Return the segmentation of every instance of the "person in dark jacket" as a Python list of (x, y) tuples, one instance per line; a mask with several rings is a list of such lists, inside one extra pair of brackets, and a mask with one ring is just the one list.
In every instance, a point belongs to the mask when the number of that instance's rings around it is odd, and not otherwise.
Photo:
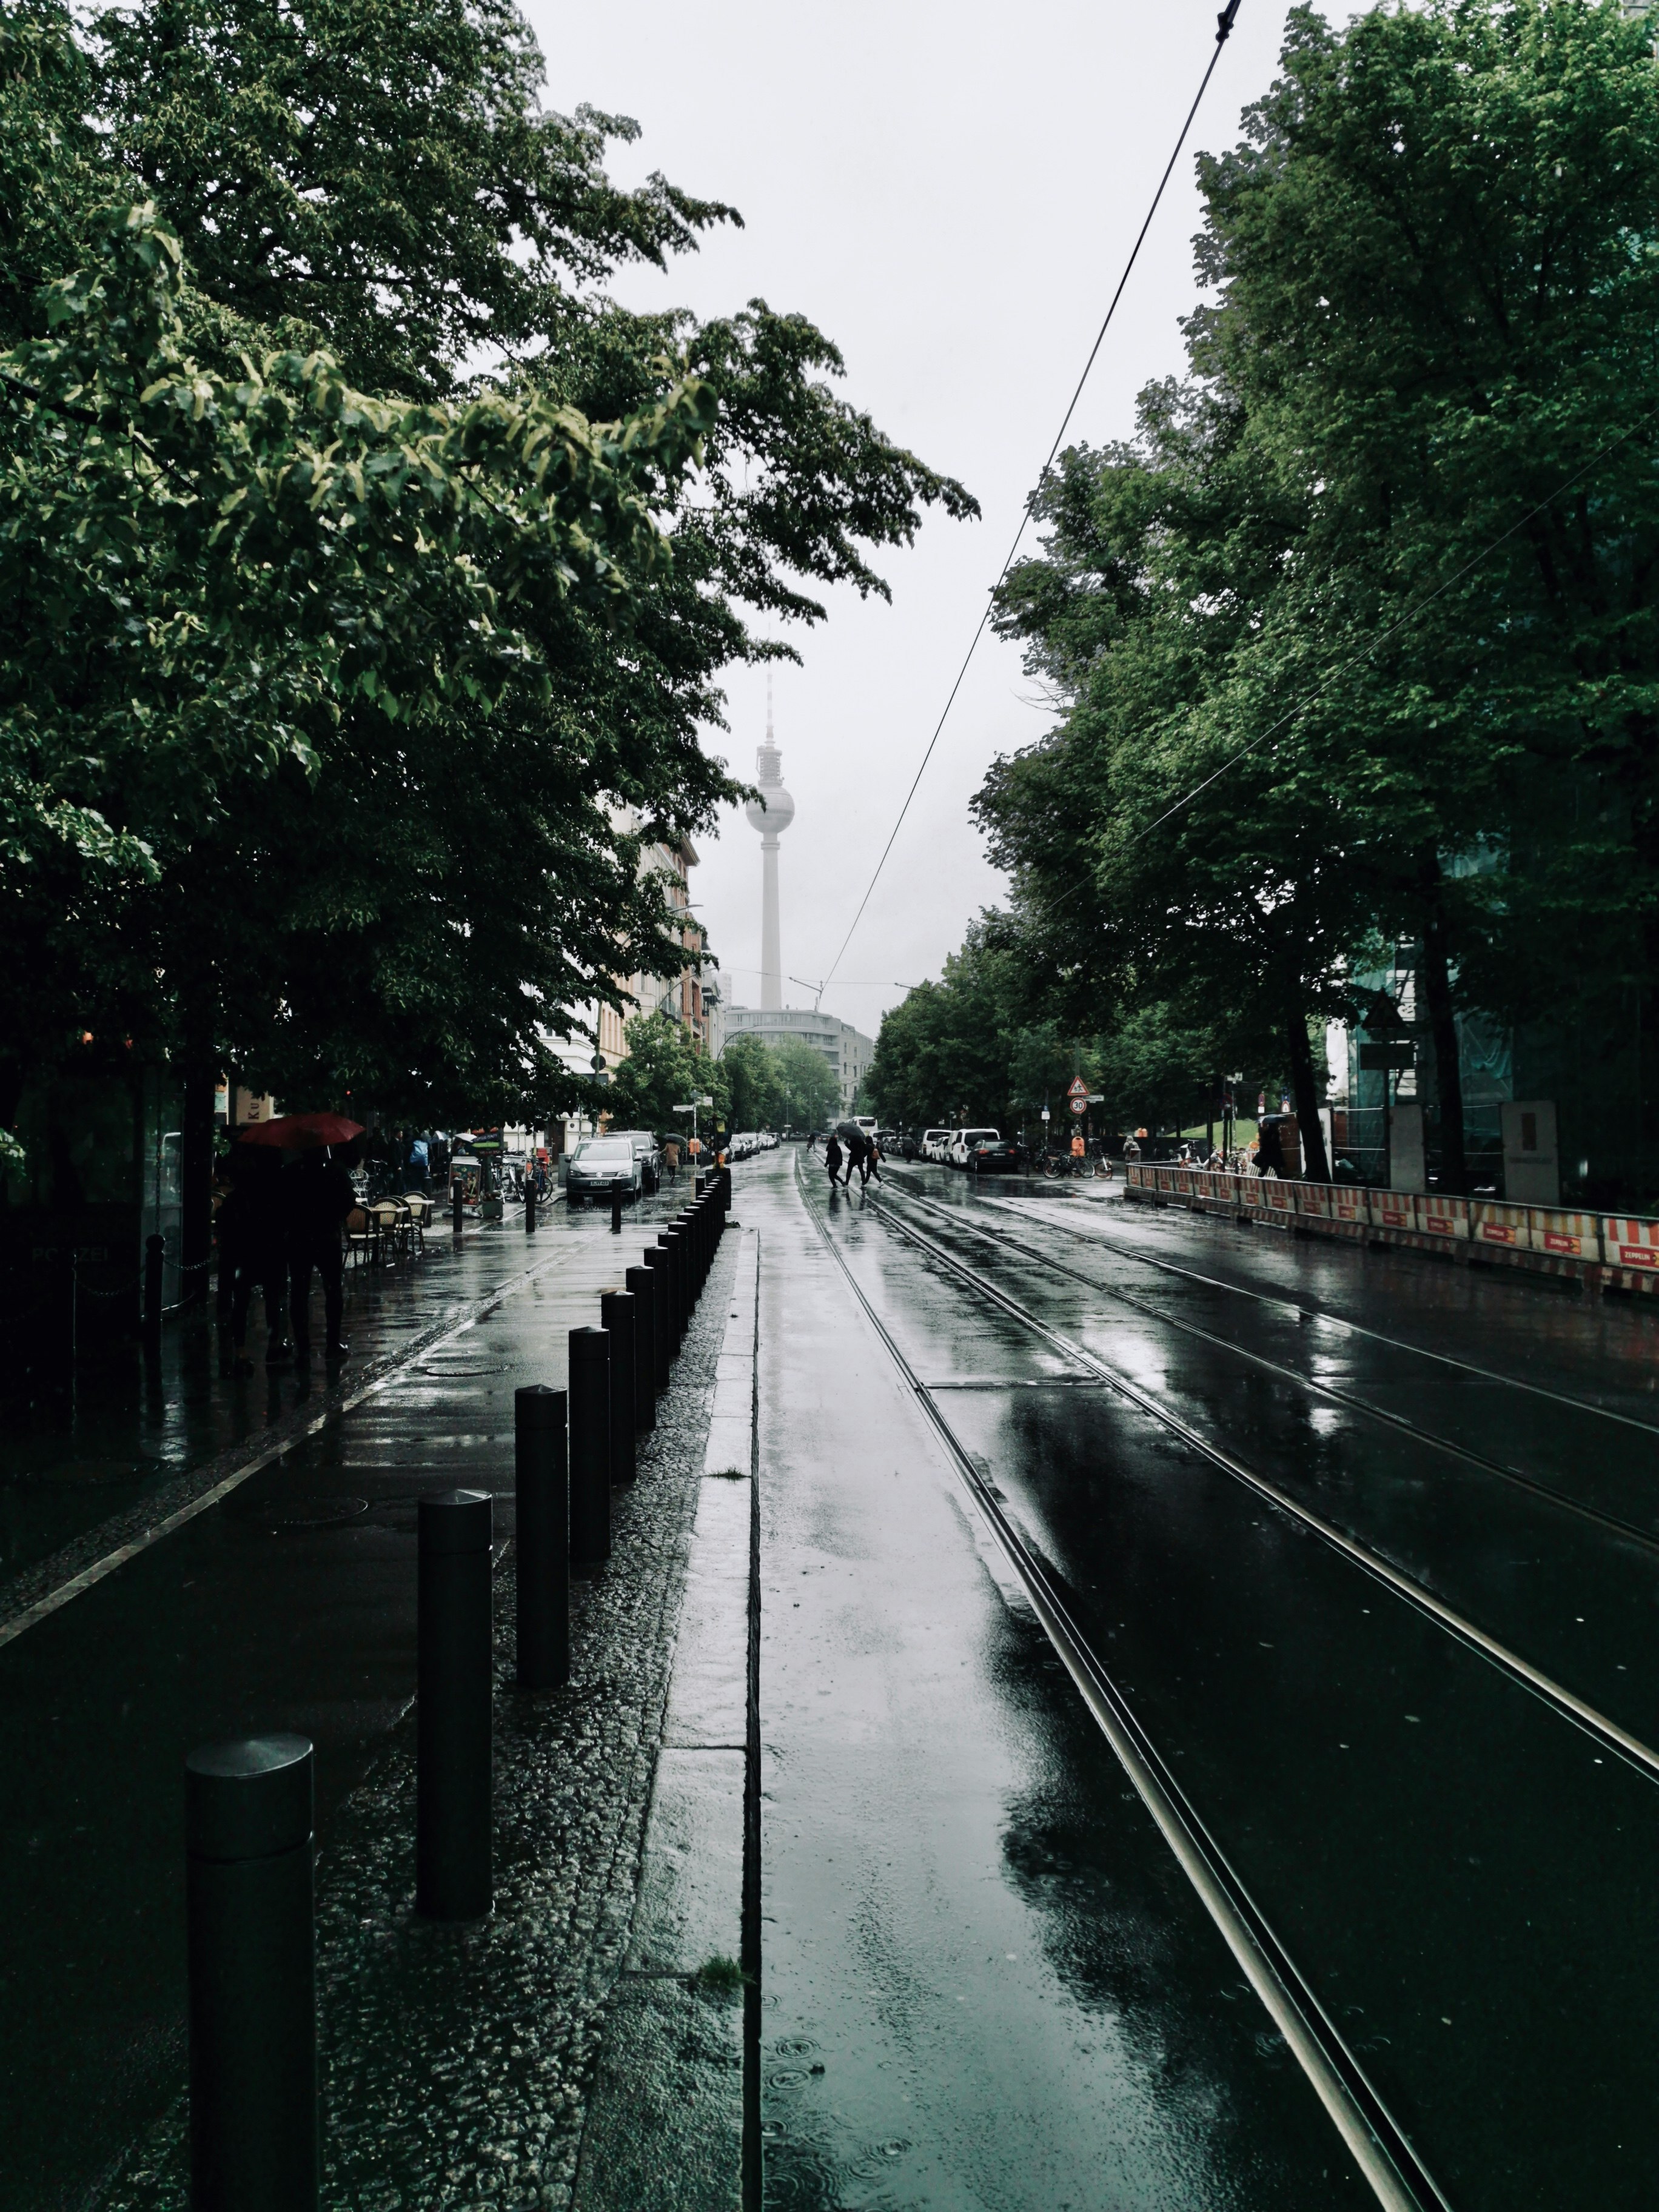
[(329, 1358), (342, 1358), (349, 1349), (342, 1334), (343, 1265), (342, 1227), (356, 1200), (346, 1167), (331, 1158), (325, 1147), (303, 1153), (296, 1165), (284, 1172), (292, 1322), (295, 1352), (302, 1359), (309, 1355), (309, 1302), (313, 1267), (321, 1278), (325, 1300), (325, 1352)]
[(266, 1367), (284, 1366), (291, 1358), (283, 1331), (283, 1296), (288, 1270), (280, 1157), (266, 1147), (234, 1147), (227, 1163), (233, 1186), (220, 1207), (216, 1223), (221, 1267), (231, 1274), (231, 1332), (234, 1372), (251, 1372), (246, 1346), (249, 1310), (255, 1287), (262, 1291), (267, 1328)]
[(824, 1163), (832, 1190), (837, 1186), (843, 1156), (841, 1146), (836, 1137), (832, 1133), (828, 1137), (825, 1148)]

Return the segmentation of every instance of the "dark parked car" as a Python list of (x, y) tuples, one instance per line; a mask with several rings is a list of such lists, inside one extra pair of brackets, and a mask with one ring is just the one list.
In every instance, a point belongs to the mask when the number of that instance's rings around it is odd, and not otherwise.
[(659, 1186), (662, 1169), (662, 1156), (655, 1137), (651, 1132), (641, 1130), (616, 1130), (608, 1134), (629, 1139), (640, 1166), (642, 1189), (647, 1194), (654, 1193)]
[(1019, 1146), (1012, 1140), (998, 1139), (978, 1143), (968, 1155), (965, 1164), (969, 1173), (975, 1175), (1000, 1172), (1020, 1172), (1024, 1164)]

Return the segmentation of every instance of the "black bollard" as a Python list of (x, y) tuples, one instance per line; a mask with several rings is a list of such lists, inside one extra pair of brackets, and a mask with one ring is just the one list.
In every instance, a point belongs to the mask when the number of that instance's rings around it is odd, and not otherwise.
[(669, 1294), (672, 1320), (672, 1335), (676, 1356), (684, 1340), (688, 1318), (686, 1301), (686, 1269), (684, 1233), (678, 1227), (671, 1227), (662, 1234), (659, 1242), (667, 1253), (669, 1262)]
[(459, 1489), (421, 1496), (418, 1507), (416, 1911), (430, 1919), (449, 1921), (475, 1919), (489, 1912), (492, 1900), (492, 1674), (491, 1555), (493, 1500), (487, 1492)]
[(659, 1360), (658, 1354), (658, 1314), (659, 1281), (656, 1271), (644, 1265), (626, 1271), (626, 1288), (634, 1296), (635, 1318), (635, 1427), (639, 1432), (653, 1429)]
[(654, 1279), (655, 1388), (660, 1392), (669, 1386), (675, 1346), (672, 1308), (672, 1260), (660, 1238), (655, 1246), (646, 1248), (642, 1256), (646, 1266)]
[(453, 1187), (452, 1202), (453, 1233), (459, 1237), (463, 1232), (464, 1215), (464, 1195), (462, 1188), (459, 1183)]
[(185, 1761), (186, 1894), (191, 2212), (317, 2212), (319, 2145), (314, 1954), (313, 1746), (300, 1735), (278, 1735), (199, 1747)]
[(611, 1233), (621, 1235), (623, 1224), (623, 1185), (620, 1180), (613, 1180), (611, 1185)]
[(527, 1232), (535, 1231), (537, 1224), (538, 1194), (534, 1182), (526, 1183), (524, 1193), (525, 1224)]
[(693, 1210), (696, 1291), (699, 1294), (707, 1278), (711, 1259), (711, 1252), (708, 1234), (712, 1212), (705, 1199), (700, 1198)]
[(535, 1384), (515, 1390), (515, 1567), (517, 1680), (526, 1688), (538, 1690), (561, 1687), (569, 1680), (568, 1587), (569, 1504), (566, 1393)]
[(146, 1241), (143, 1286), (143, 1329), (153, 1346), (158, 1346), (161, 1331), (165, 1239), (161, 1234), (152, 1234)]
[(593, 1568), (610, 1557), (611, 1415), (610, 1337), (602, 1328), (583, 1328), (569, 1332), (570, 1559), (574, 1567)]
[(637, 1358), (637, 1301), (629, 1291), (611, 1290), (601, 1295), (601, 1327), (611, 1338), (611, 1479), (613, 1484), (634, 1481), (636, 1473), (635, 1398)]

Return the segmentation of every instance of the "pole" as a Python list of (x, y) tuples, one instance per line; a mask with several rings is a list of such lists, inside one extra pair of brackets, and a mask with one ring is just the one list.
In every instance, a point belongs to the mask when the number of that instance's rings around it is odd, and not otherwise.
[(612, 1290), (601, 1294), (601, 1327), (611, 1338), (611, 1479), (612, 1485), (634, 1481), (636, 1473), (635, 1418), (635, 1408), (637, 1357), (637, 1303), (629, 1291)]
[(660, 1237), (656, 1246), (645, 1249), (643, 1261), (654, 1279), (654, 1327), (656, 1364), (655, 1383), (659, 1392), (668, 1388), (676, 1345), (672, 1310), (672, 1259)]
[(684, 1334), (684, 1239), (678, 1228), (671, 1227), (661, 1234), (658, 1241), (666, 1260), (668, 1299), (672, 1349), (677, 1357)]
[(462, 1234), (464, 1219), (464, 1190), (461, 1182), (458, 1179), (452, 1186), (453, 1228), (454, 1235), (458, 1237)]
[(319, 2147), (314, 1950), (313, 1746), (302, 1736), (278, 1735), (199, 1747), (185, 1759), (186, 1905), (191, 2212), (317, 2212)]
[(492, 1901), (492, 1656), (491, 1557), (493, 1499), (486, 1492), (458, 1489), (421, 1496), (418, 1509), (416, 1910), (426, 1917), (443, 1921), (473, 1920), (489, 1912)]
[(611, 1185), (611, 1233), (620, 1235), (622, 1231), (623, 1219), (623, 1185), (620, 1180), (613, 1179)]
[(639, 1432), (654, 1428), (659, 1366), (658, 1345), (658, 1278), (655, 1270), (643, 1265), (626, 1271), (625, 1287), (634, 1297), (635, 1322), (635, 1426)]
[(538, 1200), (536, 1186), (533, 1178), (526, 1182), (524, 1191), (525, 1222), (526, 1232), (533, 1232), (537, 1224), (537, 1208)]
[(152, 1350), (159, 1349), (161, 1331), (165, 1237), (157, 1232), (146, 1239), (143, 1294), (143, 1328), (149, 1348)]
[(573, 1567), (592, 1569), (602, 1565), (611, 1553), (611, 1339), (605, 1329), (589, 1327), (569, 1332), (570, 1558)]
[(568, 1587), (569, 1499), (566, 1394), (542, 1384), (515, 1390), (515, 1569), (517, 1680), (523, 1687), (536, 1690), (557, 1688), (569, 1680)]

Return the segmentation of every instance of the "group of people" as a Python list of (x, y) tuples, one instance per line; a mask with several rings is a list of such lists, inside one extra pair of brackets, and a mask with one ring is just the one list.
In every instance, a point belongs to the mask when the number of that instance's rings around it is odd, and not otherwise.
[(315, 1272), (323, 1286), (326, 1358), (337, 1361), (349, 1351), (343, 1335), (343, 1225), (357, 1200), (345, 1159), (320, 1146), (290, 1159), (269, 1146), (234, 1146), (224, 1164), (230, 1187), (218, 1207), (216, 1224), (221, 1268), (230, 1276), (230, 1363), (235, 1373), (252, 1370), (246, 1349), (249, 1312), (256, 1289), (262, 1296), (268, 1329), (265, 1366), (276, 1369), (310, 1358), (311, 1278)]
[[(872, 1174), (880, 1181), (880, 1152), (872, 1135), (859, 1128), (856, 1124), (841, 1124), (828, 1134), (825, 1143), (824, 1163), (831, 1187), (849, 1188), (853, 1172), (860, 1173), (861, 1189), (866, 1186)], [(815, 1131), (808, 1140), (808, 1152), (815, 1149), (818, 1136)]]

